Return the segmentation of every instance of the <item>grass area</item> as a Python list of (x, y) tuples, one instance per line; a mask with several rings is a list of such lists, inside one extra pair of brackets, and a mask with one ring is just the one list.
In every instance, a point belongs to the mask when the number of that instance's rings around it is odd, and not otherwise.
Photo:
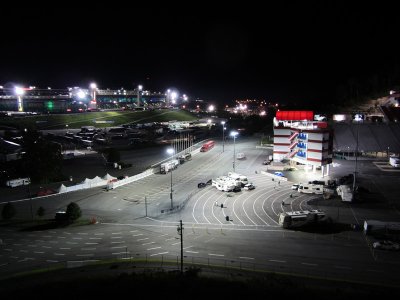
[[(12, 118), (8, 117), (4, 117), (0, 118), (0, 125), (21, 128), (35, 128), (40, 130), (51, 129), (65, 129), (67, 124), (69, 129), (78, 129), (84, 126), (94, 126), (100, 128), (112, 126), (117, 126), (129, 123), (139, 123), (162, 122), (175, 120), (180, 121), (190, 121), (195, 120), (198, 118), (189, 112), (178, 110), (159, 110), (155, 111), (118, 111), (96, 112), (85, 113), (67, 114), (41, 115), (36, 116), (16, 117)], [(101, 122), (107, 121), (109, 123), (96, 123), (96, 121)]]

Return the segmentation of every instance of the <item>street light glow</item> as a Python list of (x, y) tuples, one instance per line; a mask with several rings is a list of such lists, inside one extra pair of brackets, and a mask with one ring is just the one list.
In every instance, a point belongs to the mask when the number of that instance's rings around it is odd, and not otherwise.
[(175, 153), (173, 152), (175, 152), (173, 148), (168, 148), (167, 151), (167, 153), (171, 155)]
[(91, 89), (96, 89), (97, 87), (96, 83), (91, 83), (90, 86)]
[(210, 112), (214, 111), (214, 105), (210, 105), (209, 108), (208, 108)]
[(15, 90), (16, 95), (20, 96), (24, 94), (25, 92), (23, 88), (17, 86), (16, 85)]
[(77, 94), (77, 96), (81, 99), (85, 98), (85, 94), (84, 91), (80, 90)]

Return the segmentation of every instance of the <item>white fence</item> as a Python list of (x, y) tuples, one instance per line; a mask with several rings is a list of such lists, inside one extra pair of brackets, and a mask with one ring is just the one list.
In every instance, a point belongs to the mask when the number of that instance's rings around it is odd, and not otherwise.
[(154, 174), (154, 170), (155, 169), (151, 168), (139, 174), (129, 177), (113, 182), (109, 182), (107, 185), (107, 190), (113, 189), (123, 185), (128, 184)]

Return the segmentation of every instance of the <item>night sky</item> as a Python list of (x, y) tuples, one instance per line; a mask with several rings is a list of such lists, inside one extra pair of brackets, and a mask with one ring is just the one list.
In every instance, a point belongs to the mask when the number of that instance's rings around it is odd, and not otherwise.
[(393, 1), (371, 5), (363, 1), (349, 5), (347, 1), (299, 1), (295, 4), (284, 1), (271, 5), (269, 0), (263, 6), (247, 3), (212, 6), (200, 6), (200, 2), (187, 4), (183, 7), (160, 7), (156, 5), (145, 7), (135, 7), (135, 2), (116, 5), (99, 3), (84, 7), (68, 3), (69, 8), (40, 6), (36, 2), (34, 7), (8, 7), (0, 20), (2, 41), (0, 49), (1, 59), (0, 84), (20, 83), (42, 87), (64, 88), (68, 86), (86, 86), (94, 80), (100, 88), (121, 88), (132, 89), (142, 83), (145, 89), (163, 91), (173, 86), (190, 97), (225, 103), (240, 98), (255, 98), (292, 103), (327, 103), (335, 100), (335, 91), (338, 85), (348, 82), (352, 78), (366, 78), (375, 74), (382, 74), (399, 66), (398, 32), (400, 28)]

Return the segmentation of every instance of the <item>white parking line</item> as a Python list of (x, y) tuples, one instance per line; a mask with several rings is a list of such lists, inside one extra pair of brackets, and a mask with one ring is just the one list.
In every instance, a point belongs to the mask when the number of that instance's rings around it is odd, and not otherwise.
[(143, 243), (142, 246), (145, 245), (154, 244), (156, 242), (152, 241), (154, 242)]
[(96, 245), (100, 243), (92, 242), (87, 242), (84, 244), (89, 245)]
[(150, 248), (146, 250), (148, 251), (162, 248), (160, 247), (153, 247), (155, 248)]
[(214, 254), (210, 253), (207, 255), (214, 256), (219, 256), (220, 257), (225, 255), (219, 254)]
[(184, 252), (188, 253), (192, 253), (196, 254), (199, 253), (199, 252), (187, 250), (187, 251)]
[(160, 253), (152, 254), (149, 256), (161, 255), (169, 253), (170, 252), (162, 252)]
[(250, 257), (238, 257), (241, 259), (245, 259), (254, 260), (254, 258)]
[(268, 261), (275, 262), (286, 263), (286, 261), (278, 260), (270, 260)]
[(116, 242), (110, 242), (113, 244), (117, 244), (126, 243), (123, 241), (120, 241)]
[(317, 266), (317, 264), (311, 263), (301, 263), (302, 265), (313, 266)]

